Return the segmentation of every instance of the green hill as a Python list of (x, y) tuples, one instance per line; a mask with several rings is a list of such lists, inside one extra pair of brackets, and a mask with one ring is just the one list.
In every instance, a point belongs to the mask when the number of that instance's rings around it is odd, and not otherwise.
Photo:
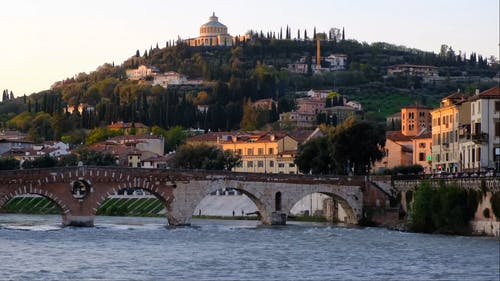
[[(398, 111), (400, 107), (417, 101), (430, 106), (436, 106), (440, 98), (458, 89), (471, 94), (476, 88), (483, 90), (495, 84), (490, 78), (498, 74), (498, 65), (488, 65), (486, 59), (473, 53), (467, 58), (457, 54), (450, 48), (439, 54), (383, 43), (366, 44), (353, 40), (321, 42), (321, 56), (338, 53), (348, 55), (347, 70), (314, 75), (310, 72), (306, 74), (291, 73), (286, 69), (289, 63), (293, 63), (302, 58), (311, 66), (316, 50), (316, 41), (278, 40), (270, 38), (257, 37), (248, 42), (238, 42), (234, 47), (190, 47), (181, 43), (163, 48), (152, 48), (141, 56), (138, 52), (120, 65), (105, 64), (89, 74), (83, 73), (56, 83), (52, 89), (11, 100), (5, 100), (0, 105), (0, 121), (3, 128), (19, 129), (30, 134), (35, 141), (61, 139), (64, 135), (74, 142), (81, 142), (82, 130), (89, 129), (119, 121), (143, 123), (150, 126), (157, 125), (163, 128), (178, 126), (208, 129), (215, 131), (239, 129), (246, 101), (270, 98), (280, 101), (276, 112), (267, 113), (261, 116), (257, 125), (275, 121), (279, 113), (293, 108), (293, 101), (297, 92), (313, 89), (333, 89), (349, 99), (360, 101), (366, 112), (365, 117), (379, 121), (389, 114)], [(203, 79), (207, 83), (187, 86), (171, 86), (167, 89), (144, 82), (126, 80), (125, 70), (142, 64), (156, 67), (160, 72), (175, 71), (185, 75), (191, 79)], [(396, 64), (416, 64), (436, 66), (443, 78), (442, 82), (425, 83), (419, 78), (408, 76), (386, 77), (387, 66)], [(64, 113), (63, 109), (81, 103), (87, 105), (87, 110), (75, 114)], [(208, 105), (208, 112), (199, 112), (197, 105)]]

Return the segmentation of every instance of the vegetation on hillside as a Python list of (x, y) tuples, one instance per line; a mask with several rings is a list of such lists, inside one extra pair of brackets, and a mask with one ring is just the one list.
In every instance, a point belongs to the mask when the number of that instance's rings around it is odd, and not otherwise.
[[(76, 144), (83, 143), (87, 131), (116, 122), (141, 122), (147, 125), (167, 129), (178, 126), (216, 131), (225, 130), (260, 128), (266, 124), (276, 121), (279, 113), (292, 109), (295, 93), (312, 89), (334, 89), (348, 98), (360, 101), (367, 112), (364, 118), (379, 121), (387, 115), (398, 111), (400, 107), (416, 101), (433, 106), (442, 97), (459, 88), (470, 94), (477, 88), (483, 90), (493, 85), (480, 79), (495, 76), (498, 71), (498, 64), (488, 65), (487, 60), (473, 53), (467, 56), (446, 46), (437, 54), (384, 43), (361, 43), (354, 40), (322, 41), (321, 49), (322, 55), (341, 53), (349, 55), (347, 71), (316, 74), (296, 74), (286, 70), (287, 65), (303, 58), (311, 66), (316, 50), (314, 41), (291, 39), (291, 34), (281, 41), (271, 34), (255, 33), (252, 41), (238, 42), (232, 47), (190, 47), (180, 42), (176, 45), (169, 44), (164, 48), (152, 48), (141, 56), (138, 52), (121, 65), (105, 64), (88, 74), (82, 73), (54, 84), (51, 89), (30, 95), (15, 98), (5, 89), (0, 109), (0, 126), (9, 129), (18, 129), (29, 134), (30, 138), (36, 142), (61, 139)], [(157, 67), (161, 72), (174, 71), (187, 75), (191, 79), (202, 79), (209, 82), (199, 85), (171, 86), (167, 89), (142, 82), (126, 80), (125, 70), (142, 64)], [(406, 76), (386, 77), (386, 66), (403, 63), (432, 65), (438, 67), (441, 75), (450, 79), (438, 83), (425, 83), (419, 78)], [(248, 108), (248, 102), (270, 97), (278, 101), (278, 107), (266, 112), (255, 112)], [(468, 77), (457, 82), (451, 78), (464, 74)], [(198, 111), (198, 105), (208, 105), (208, 111)], [(78, 110), (80, 103), (85, 107)]]

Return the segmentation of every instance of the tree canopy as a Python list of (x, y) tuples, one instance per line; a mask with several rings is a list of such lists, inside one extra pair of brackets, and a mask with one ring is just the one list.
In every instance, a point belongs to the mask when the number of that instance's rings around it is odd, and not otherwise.
[(241, 162), (240, 157), (235, 155), (230, 151), (224, 151), (214, 146), (204, 144), (196, 145), (185, 144), (180, 146), (176, 153), (172, 163), (172, 166), (176, 168), (187, 169), (225, 170), (230, 170)]
[(385, 145), (385, 130), (381, 126), (371, 122), (357, 120), (353, 118), (348, 118), (344, 123), (336, 127), (326, 128), (326, 135), (309, 141), (299, 147), (295, 162), (302, 173), (323, 174), (332, 174), (330, 173), (345, 174), (351, 173), (358, 174), (366, 174), (375, 161), (380, 160), (383, 156), (383, 148)]

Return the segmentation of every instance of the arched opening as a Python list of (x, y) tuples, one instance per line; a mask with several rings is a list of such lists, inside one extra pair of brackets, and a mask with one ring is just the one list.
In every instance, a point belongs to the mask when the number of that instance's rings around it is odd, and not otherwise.
[(281, 192), (276, 192), (275, 197), (275, 211), (281, 211), (282, 207), (282, 196)]
[(116, 192), (108, 192), (102, 201), (98, 202), (99, 207), (96, 212), (96, 217), (95, 219), (97, 224), (107, 220), (105, 217), (118, 217), (122, 216), (139, 217), (165, 217), (167, 210), (167, 202), (161, 195), (157, 194), (151, 190), (145, 189), (138, 187), (134, 188), (130, 187), (125, 187), (116, 190)]
[(351, 207), (346, 200), (335, 194), (331, 193), (314, 192), (316, 193), (311, 193), (304, 196), (294, 204), (290, 210), (290, 218), (292, 219), (296, 218), (299, 219), (330, 222), (351, 223), (353, 218), (355, 216)]
[(197, 205), (193, 213), (193, 218), (227, 218), (251, 220), (256, 220), (260, 218), (260, 214), (258, 204), (258, 199), (254, 196), (244, 190), (230, 187), (222, 188), (212, 191), (205, 195)]
[(63, 218), (66, 210), (57, 202), (61, 202), (53, 194), (49, 193), (44, 194), (40, 191), (39, 193), (27, 193), (17, 192), (18, 195), (10, 197), (10, 195), (0, 199), (0, 226), (7, 228), (30, 230), (49, 230), (58, 229), (62, 227)]

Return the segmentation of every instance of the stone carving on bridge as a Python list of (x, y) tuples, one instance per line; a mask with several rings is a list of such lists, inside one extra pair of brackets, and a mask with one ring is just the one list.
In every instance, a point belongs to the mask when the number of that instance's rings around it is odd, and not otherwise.
[(71, 192), (74, 198), (81, 200), (82, 200), (87, 196), (90, 191), (91, 187), (91, 185), (88, 181), (81, 179), (80, 180), (74, 181), (71, 184)]

